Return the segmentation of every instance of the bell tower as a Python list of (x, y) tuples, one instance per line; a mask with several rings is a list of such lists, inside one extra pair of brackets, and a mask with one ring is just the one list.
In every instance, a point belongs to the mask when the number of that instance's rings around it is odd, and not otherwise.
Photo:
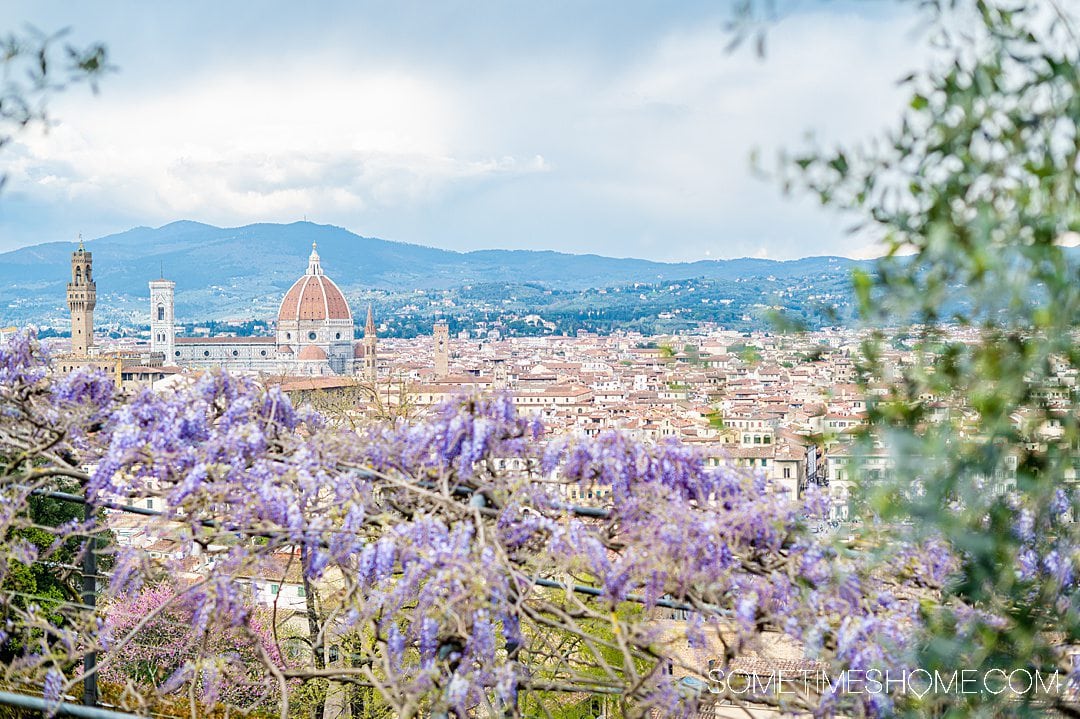
[(67, 287), (67, 301), (71, 315), (72, 326), (71, 335), (71, 351), (74, 356), (87, 356), (94, 345), (93, 330), (93, 312), (96, 305), (96, 284), (92, 275), (92, 254), (86, 251), (80, 235), (79, 245), (72, 256), (71, 267), (72, 275)]
[(364, 376), (367, 381), (374, 382), (377, 380), (377, 358), (376, 354), (377, 334), (371, 306), (369, 305), (367, 312), (367, 317), (364, 332), (363, 342), (364, 344)]
[(434, 344), (434, 354), (435, 374), (437, 378), (442, 378), (449, 375), (449, 334), (447, 322), (437, 322), (434, 326), (433, 334)]
[(175, 282), (161, 278), (149, 281), (151, 319), (150, 323), (151, 341), (151, 352), (163, 354), (164, 358), (163, 364), (167, 366), (176, 365), (174, 350), (175, 327), (174, 318), (174, 300)]

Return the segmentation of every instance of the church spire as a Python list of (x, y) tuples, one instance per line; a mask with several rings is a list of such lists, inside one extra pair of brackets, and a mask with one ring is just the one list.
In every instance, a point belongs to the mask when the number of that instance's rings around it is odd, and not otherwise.
[(376, 335), (376, 327), (374, 322), (372, 306), (369, 303), (367, 310), (367, 315), (364, 333), (364, 338), (373, 337)]
[(368, 304), (367, 315), (364, 332), (363, 345), (364, 352), (363, 371), (366, 380), (375, 384), (378, 376), (376, 351), (377, 345), (376, 328), (373, 316), (372, 306)]
[(312, 242), (312, 251), (309, 257), (309, 266), (307, 272), (308, 275), (322, 275), (323, 273), (321, 266), (321, 263), (319, 255), (317, 251), (317, 246), (316, 242)]

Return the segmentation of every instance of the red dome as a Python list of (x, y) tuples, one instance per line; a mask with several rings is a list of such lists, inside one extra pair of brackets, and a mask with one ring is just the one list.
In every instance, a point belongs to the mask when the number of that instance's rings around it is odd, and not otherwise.
[(297, 280), (284, 297), (279, 310), (278, 321), (315, 320), (338, 319), (352, 321), (352, 316), (349, 307), (341, 291), (331, 279), (321, 275), (306, 275)]
[(334, 282), (324, 275), (315, 243), (313, 243), (307, 271), (290, 289), (286, 294), (279, 309), (278, 322), (294, 322), (302, 320), (322, 321), (329, 320), (346, 320), (352, 322), (351, 312), (343, 295)]
[(298, 360), (327, 360), (327, 355), (320, 347), (313, 345), (307, 345), (301, 349), (298, 355)]

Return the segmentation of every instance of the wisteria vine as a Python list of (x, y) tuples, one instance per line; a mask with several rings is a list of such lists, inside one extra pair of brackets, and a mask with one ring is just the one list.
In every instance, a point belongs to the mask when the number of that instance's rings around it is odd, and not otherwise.
[[(209, 371), (174, 389), (121, 395), (104, 377), (87, 370), (54, 377), (34, 336), (20, 333), (0, 349), (0, 533), (7, 562), (0, 564), (1, 640), (13, 659), (0, 675), (11, 688), (35, 685), (53, 701), (76, 690), (85, 652), (101, 652), (98, 674), (125, 707), (192, 707), (233, 702), (247, 710), (288, 716), (304, 701), (322, 704), (353, 692), (395, 716), (521, 716), (528, 707), (555, 707), (601, 695), (625, 716), (690, 716), (702, 701), (771, 704), (796, 712), (888, 715), (904, 697), (840, 691), (828, 684), (785, 693), (737, 693), (716, 678), (754, 661), (795, 660), (819, 673), (900, 669), (912, 666), (928, 603), (939, 602), (959, 559), (935, 541), (874, 547), (833, 542), (806, 529), (822, 498), (793, 502), (774, 492), (759, 475), (732, 467), (707, 467), (698, 453), (675, 441), (647, 444), (613, 431), (597, 437), (547, 437), (541, 424), (517, 415), (507, 397), (463, 396), (415, 422), (374, 423), (357, 431), (340, 429), (250, 379)], [(49, 562), (56, 548), (73, 537), (112, 561), (93, 609), (74, 597), (29, 599), (8, 588), (15, 567)], [(51, 490), (78, 491), (95, 506), (154, 505), (151, 517), (100, 509), (92, 519), (42, 528), (54, 541), (43, 550), (24, 538), (29, 498)], [(291, 606), (275, 599), (269, 613), (253, 608), (260, 578), (305, 589)], [(576, 508), (566, 500), (570, 486), (610, 489), (604, 507)], [(240, 653), (221, 636), (249, 636)], [(872, 561), (884, 549), (889, 563)]]

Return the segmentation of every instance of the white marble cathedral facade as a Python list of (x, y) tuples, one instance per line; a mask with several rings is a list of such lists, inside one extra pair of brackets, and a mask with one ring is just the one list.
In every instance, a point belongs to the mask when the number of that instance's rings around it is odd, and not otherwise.
[(375, 328), (369, 314), (363, 341), (355, 343), (353, 317), (343, 293), (324, 271), (314, 242), (307, 270), (285, 294), (280, 304), (274, 336), (232, 337), (177, 337), (175, 327), (174, 282), (162, 279), (149, 282), (151, 305), (151, 352), (161, 354), (165, 365), (201, 368), (220, 367), (230, 371), (309, 376), (362, 374), (367, 379), (375, 380)]

